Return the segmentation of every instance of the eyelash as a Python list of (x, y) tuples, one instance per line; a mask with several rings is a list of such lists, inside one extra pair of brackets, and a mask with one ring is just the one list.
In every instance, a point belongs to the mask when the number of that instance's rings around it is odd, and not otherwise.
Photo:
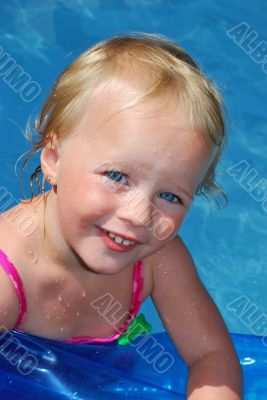
[[(107, 175), (111, 173), (116, 174), (124, 175), (124, 176), (128, 177), (127, 174), (126, 174), (121, 171), (105, 171), (104, 174)], [(182, 199), (178, 196), (170, 192), (162, 192), (165, 193), (172, 194), (173, 196), (177, 198), (178, 201), (177, 202), (178, 203), (182, 205), (184, 205), (184, 203)], [(109, 177), (111, 179), (115, 182), (120, 183), (120, 182), (113, 179)], [(176, 202), (169, 202), (175, 204)]]

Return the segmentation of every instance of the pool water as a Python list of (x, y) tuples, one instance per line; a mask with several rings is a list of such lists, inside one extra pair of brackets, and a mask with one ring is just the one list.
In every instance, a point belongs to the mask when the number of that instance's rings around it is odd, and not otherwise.
[[(267, 197), (266, 138), (267, 128), (266, 113), (267, 65), (263, 46), (267, 38), (267, 26), (266, 21), (267, 3), (263, 0), (230, 1), (194, 0), (183, 1), (167, 0), (112, 0), (108, 1), (92, 0), (49, 0), (45, 1), (27, 0), (3, 0), (0, 6), (0, 133), (2, 145), (0, 151), (0, 199), (4, 190), (8, 190), (16, 200), (21, 198), (19, 179), (15, 173), (14, 166), (17, 160), (30, 147), (24, 132), (29, 115), (36, 115), (58, 73), (82, 51), (96, 42), (117, 33), (140, 31), (164, 34), (175, 40), (191, 53), (212, 79), (216, 81), (225, 99), (229, 135), (228, 146), (219, 168), (218, 180), (228, 194), (230, 204), (219, 211), (215, 206), (211, 209), (207, 201), (197, 197), (180, 232), (195, 260), (200, 277), (218, 306), (231, 332), (264, 334), (264, 323), (262, 330), (254, 327), (258, 318), (266, 318), (267, 300), (266, 284), (267, 280), (267, 203), (263, 201)], [(14, 61), (13, 65), (30, 75), (26, 90), (17, 90), (8, 79), (3, 64), (3, 54)], [(156, 332), (163, 329), (149, 301), (143, 307)], [(262, 47), (262, 52), (253, 51), (257, 46)], [(246, 44), (241, 43), (243, 37), (248, 37)], [(235, 307), (241, 301), (242, 307)]]

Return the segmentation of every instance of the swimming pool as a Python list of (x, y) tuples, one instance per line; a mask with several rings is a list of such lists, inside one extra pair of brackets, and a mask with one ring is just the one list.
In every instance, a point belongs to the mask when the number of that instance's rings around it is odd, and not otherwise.
[[(173, 38), (189, 51), (206, 71), (218, 84), (223, 94), (228, 112), (229, 137), (228, 148), (221, 163), (218, 178), (230, 198), (228, 208), (211, 212), (208, 203), (200, 199), (196, 200), (180, 232), (192, 253), (202, 279), (218, 306), (231, 332), (247, 333), (264, 335), (267, 304), (266, 284), (267, 280), (267, 248), (266, 243), (267, 223), (267, 205), (265, 201), (267, 173), (265, 153), (267, 145), (264, 139), (267, 127), (265, 111), (266, 107), (267, 69), (265, 62), (264, 44), (267, 37), (265, 18), (267, 7), (265, 0), (232, 2), (228, 0), (218, 2), (199, 0), (183, 2), (178, 1), (150, 0), (75, 1), (51, 0), (44, 2), (32, 0), (13, 0), (0, 2), (0, 62), (4, 55), (15, 68), (28, 74), (27, 85), (22, 89), (6, 72), (4, 63), (0, 64), (0, 113), (2, 146), (0, 152), (1, 165), (0, 174), (0, 198), (4, 190), (8, 190), (16, 200), (21, 197), (18, 185), (19, 180), (14, 171), (15, 161), (30, 147), (23, 133), (29, 114), (38, 112), (58, 72), (83, 50), (99, 40), (116, 33), (139, 31), (161, 33)], [(143, 308), (149, 316), (155, 331), (161, 331), (162, 327), (149, 301)], [(245, 43), (240, 43), (247, 36)]]

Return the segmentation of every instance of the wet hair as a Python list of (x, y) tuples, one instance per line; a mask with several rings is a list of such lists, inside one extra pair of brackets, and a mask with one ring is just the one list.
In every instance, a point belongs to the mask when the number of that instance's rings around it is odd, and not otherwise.
[[(174, 103), (183, 107), (189, 126), (200, 134), (208, 145), (215, 148), (215, 154), (206, 174), (197, 189), (196, 194), (211, 195), (219, 206), (217, 195), (221, 194), (227, 204), (227, 199), (225, 194), (215, 178), (215, 171), (220, 159), (226, 140), (223, 112), (224, 107), (218, 90), (215, 85), (199, 68), (196, 63), (186, 51), (175, 43), (161, 35), (140, 33), (116, 36), (98, 43), (83, 53), (66, 68), (58, 78), (46, 100), (39, 116), (35, 121), (33, 137), (38, 137), (24, 159), (21, 171), (21, 181), (23, 171), (32, 155), (41, 150), (53, 140), (55, 134), (59, 140), (69, 134), (83, 114), (86, 103), (95, 90), (103, 88), (115, 77), (126, 80), (129, 72), (136, 75), (142, 87), (142, 95), (136, 98), (132, 103), (126, 104), (125, 108), (131, 107), (154, 98), (160, 98)], [(39, 177), (42, 173), (41, 165), (38, 165), (30, 177), (30, 184), (32, 191), (31, 201), (34, 196), (33, 182), (37, 183), (37, 194), (40, 194), (40, 181)]]

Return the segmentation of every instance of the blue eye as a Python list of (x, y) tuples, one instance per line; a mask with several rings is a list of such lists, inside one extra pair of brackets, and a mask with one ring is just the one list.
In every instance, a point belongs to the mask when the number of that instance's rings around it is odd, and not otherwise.
[(109, 178), (119, 183), (122, 183), (120, 179), (121, 177), (126, 176), (126, 175), (119, 171), (107, 171), (106, 173)]
[[(172, 203), (178, 203), (183, 204), (183, 202), (181, 198), (176, 195), (172, 194), (174, 193), (166, 192), (164, 192), (160, 194), (160, 198), (161, 197), (162, 197), (161, 195), (164, 194), (162, 195), (166, 194), (168, 196), (165, 196), (165, 200), (166, 200)], [(176, 199), (176, 201), (171, 201), (175, 199)]]

